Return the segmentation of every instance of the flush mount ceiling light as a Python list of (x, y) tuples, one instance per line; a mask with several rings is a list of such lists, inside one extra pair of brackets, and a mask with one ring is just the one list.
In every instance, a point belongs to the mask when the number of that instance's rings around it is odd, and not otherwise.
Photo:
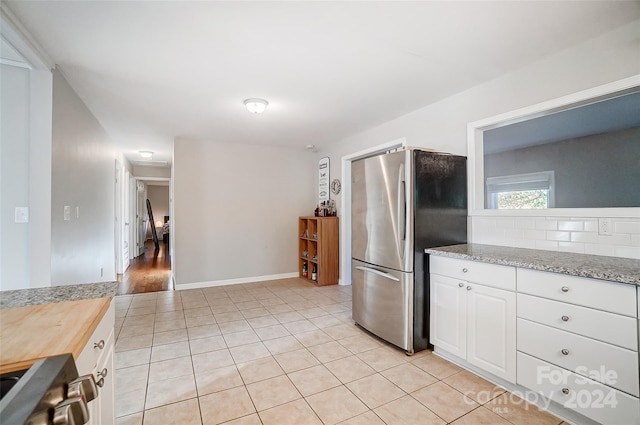
[(154, 152), (150, 151), (139, 151), (139, 155), (143, 158), (150, 158), (152, 157)]
[(265, 111), (268, 105), (267, 100), (256, 98), (245, 99), (244, 104), (248, 111), (255, 114), (259, 114)]

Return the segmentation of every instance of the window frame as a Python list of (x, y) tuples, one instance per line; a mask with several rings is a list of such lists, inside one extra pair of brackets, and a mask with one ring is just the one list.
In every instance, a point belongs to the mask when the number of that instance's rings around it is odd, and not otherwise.
[[(547, 207), (538, 209), (547, 209), (555, 207), (555, 172), (552, 170), (530, 173), (519, 174), (504, 176), (488, 177), (485, 182), (486, 204), (486, 209), (499, 210), (498, 206), (498, 193), (535, 190), (547, 190)], [(501, 209), (504, 210), (513, 211), (513, 209)]]

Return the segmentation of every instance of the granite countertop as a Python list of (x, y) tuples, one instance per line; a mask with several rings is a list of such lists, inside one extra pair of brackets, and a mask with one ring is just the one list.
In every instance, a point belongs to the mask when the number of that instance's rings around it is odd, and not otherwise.
[(602, 256), (551, 251), (478, 244), (464, 244), (426, 249), (425, 253), (455, 258), (471, 260), (495, 264), (519, 267), (537, 270), (630, 284), (640, 285), (640, 260)]
[(102, 282), (94, 283), (69, 285), (4, 291), (0, 291), (0, 309), (53, 303), (69, 301), (74, 301), (98, 298), (112, 298), (115, 296), (119, 282)]

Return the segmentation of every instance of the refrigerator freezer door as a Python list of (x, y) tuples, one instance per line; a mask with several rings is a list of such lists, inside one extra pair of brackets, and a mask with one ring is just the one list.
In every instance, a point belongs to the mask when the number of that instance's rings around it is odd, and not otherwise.
[(409, 352), (413, 352), (413, 273), (407, 273), (368, 264), (353, 259), (352, 263), (353, 291), (353, 318), (356, 323), (381, 338)]
[(351, 171), (352, 179), (352, 215), (351, 219), (352, 231), (352, 257), (365, 262), (397, 270), (413, 271), (412, 232), (413, 220), (410, 215), (413, 197), (405, 195), (412, 190), (410, 174), (411, 158), (409, 151), (401, 151), (389, 154), (381, 155), (353, 162)]

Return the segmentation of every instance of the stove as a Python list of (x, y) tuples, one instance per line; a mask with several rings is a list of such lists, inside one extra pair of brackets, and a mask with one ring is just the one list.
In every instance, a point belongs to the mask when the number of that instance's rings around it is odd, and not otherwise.
[(8, 425), (77, 425), (86, 424), (89, 419), (87, 404), (98, 396), (98, 390), (93, 375), (87, 375), (79, 377), (73, 357), (69, 354), (42, 359), (26, 370), (8, 373), (0, 375), (1, 390), (0, 395), (0, 423)]

